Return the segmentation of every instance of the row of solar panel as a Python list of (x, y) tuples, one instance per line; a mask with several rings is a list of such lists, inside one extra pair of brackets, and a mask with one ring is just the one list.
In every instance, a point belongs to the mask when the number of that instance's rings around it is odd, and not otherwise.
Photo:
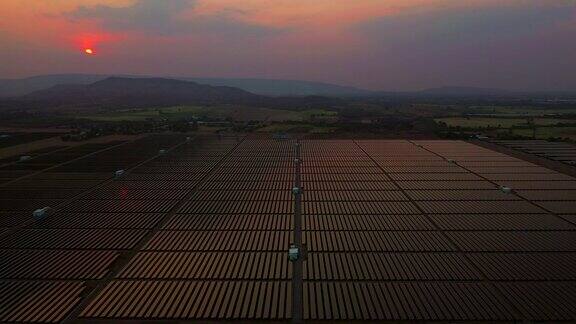
[[(576, 275), (571, 270), (576, 263), (576, 253), (469, 253), (447, 252), (381, 252), (327, 253), (309, 252), (304, 263), (303, 275), (305, 280), (358, 281), (481, 281), (483, 273), (489, 280), (500, 281), (529, 281), (540, 280), (559, 281), (576, 280)], [(287, 280), (292, 278), (292, 267), (284, 252), (198, 252), (186, 251), (168, 252), (145, 251), (137, 253), (125, 268), (118, 274), (116, 278), (133, 279), (216, 279), (239, 280)], [(0, 256), (11, 262), (0, 265), (0, 276), (4, 279), (99, 279), (104, 277), (113, 261), (121, 254), (117, 251), (41, 250), (0, 250)], [(70, 266), (61, 267), (62, 263)]]

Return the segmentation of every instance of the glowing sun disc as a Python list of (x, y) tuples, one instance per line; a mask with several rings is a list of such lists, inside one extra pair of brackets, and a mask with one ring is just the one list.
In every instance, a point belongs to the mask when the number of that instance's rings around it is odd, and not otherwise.
[(94, 51), (90, 48), (88, 48), (84, 50), (85, 53), (89, 55), (95, 54), (94, 53)]

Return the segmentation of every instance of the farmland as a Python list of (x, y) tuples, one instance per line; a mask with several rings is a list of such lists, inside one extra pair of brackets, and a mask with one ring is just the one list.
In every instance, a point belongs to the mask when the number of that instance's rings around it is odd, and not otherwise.
[[(538, 127), (535, 132), (535, 137), (537, 139), (562, 138), (567, 138), (576, 141), (576, 127)], [(511, 129), (511, 134), (515, 135), (519, 135), (524, 137), (531, 138), (534, 134), (534, 132), (530, 129)]]
[[(522, 119), (518, 118), (492, 117), (452, 117), (448, 118), (435, 119), (436, 121), (445, 123), (449, 126), (467, 128), (510, 128), (514, 126), (529, 126), (528, 122), (526, 118)], [(533, 123), (538, 126), (551, 126), (563, 123), (570, 123), (574, 121), (564, 119), (548, 118), (534, 118)]]
[[(576, 179), (526, 161), (460, 141), (354, 140), (273, 140), (265, 136), (219, 137), (166, 134), (108, 143), (80, 145), (0, 169), (0, 252), (4, 261), (0, 268), (1, 294), (12, 299), (0, 309), (0, 321), (35, 321), (206, 320), (240, 319), (249, 320), (430, 320), (453, 321), (576, 320), (575, 279), (572, 269), (576, 264)], [(287, 252), (292, 243), (300, 247), (302, 255), (292, 263)], [(32, 218), (32, 210), (46, 206), (54, 208), (46, 217)], [(500, 185), (514, 188), (510, 194), (500, 190)], [(113, 176), (119, 168), (127, 171), (122, 176)], [(301, 187), (304, 191), (293, 194), (292, 187)]]
[(220, 119), (229, 119), (239, 121), (248, 121), (252, 120), (267, 121), (278, 121), (293, 120), (297, 121), (302, 119), (302, 115), (298, 112), (283, 110), (249, 107), (234, 107), (230, 106), (214, 107), (186, 106), (179, 106), (178, 107), (156, 108), (114, 111), (82, 116), (81, 119), (97, 121), (134, 121), (157, 120), (163, 119), (174, 120), (197, 118)]
[(475, 116), (435, 118), (436, 123), (450, 130), (465, 131), (472, 132), (483, 133), (492, 137), (499, 137), (503, 138), (512, 137), (542, 139), (549, 139), (576, 140), (576, 120), (571, 116), (564, 116), (563, 118), (545, 117), (525, 117), (500, 115), (487, 117)]
[(14, 132), (0, 132), (0, 149), (2, 148), (24, 144), (49, 138), (58, 136), (58, 133), (38, 133), (22, 132), (18, 133)]

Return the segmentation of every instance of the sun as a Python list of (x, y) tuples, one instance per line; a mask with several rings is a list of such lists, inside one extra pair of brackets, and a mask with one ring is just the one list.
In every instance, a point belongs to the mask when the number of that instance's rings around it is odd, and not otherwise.
[(87, 48), (84, 50), (85, 54), (89, 55), (93, 55), (94, 54), (94, 50), (90, 48)]

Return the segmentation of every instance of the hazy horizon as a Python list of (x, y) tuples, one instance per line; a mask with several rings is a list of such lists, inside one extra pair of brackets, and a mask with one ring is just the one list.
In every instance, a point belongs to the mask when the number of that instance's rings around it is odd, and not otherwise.
[[(384, 91), (407, 91), (449, 86), (492, 88), (527, 91), (576, 90), (576, 42), (570, 40), (576, 37), (576, 1), (474, 0), (464, 2), (451, 0), (364, 0), (354, 3), (342, 0), (275, 1), (273, 7), (263, 0), (232, 1), (228, 0), (74, 0), (32, 1), (4, 0), (0, 5), (3, 19), (0, 23), (0, 43), (4, 49), (0, 53), (0, 78), (18, 78), (48, 74), (117, 74), (209, 78), (256, 78), (313, 81)], [(93, 49), (93, 55), (86, 54), (85, 49)]]

